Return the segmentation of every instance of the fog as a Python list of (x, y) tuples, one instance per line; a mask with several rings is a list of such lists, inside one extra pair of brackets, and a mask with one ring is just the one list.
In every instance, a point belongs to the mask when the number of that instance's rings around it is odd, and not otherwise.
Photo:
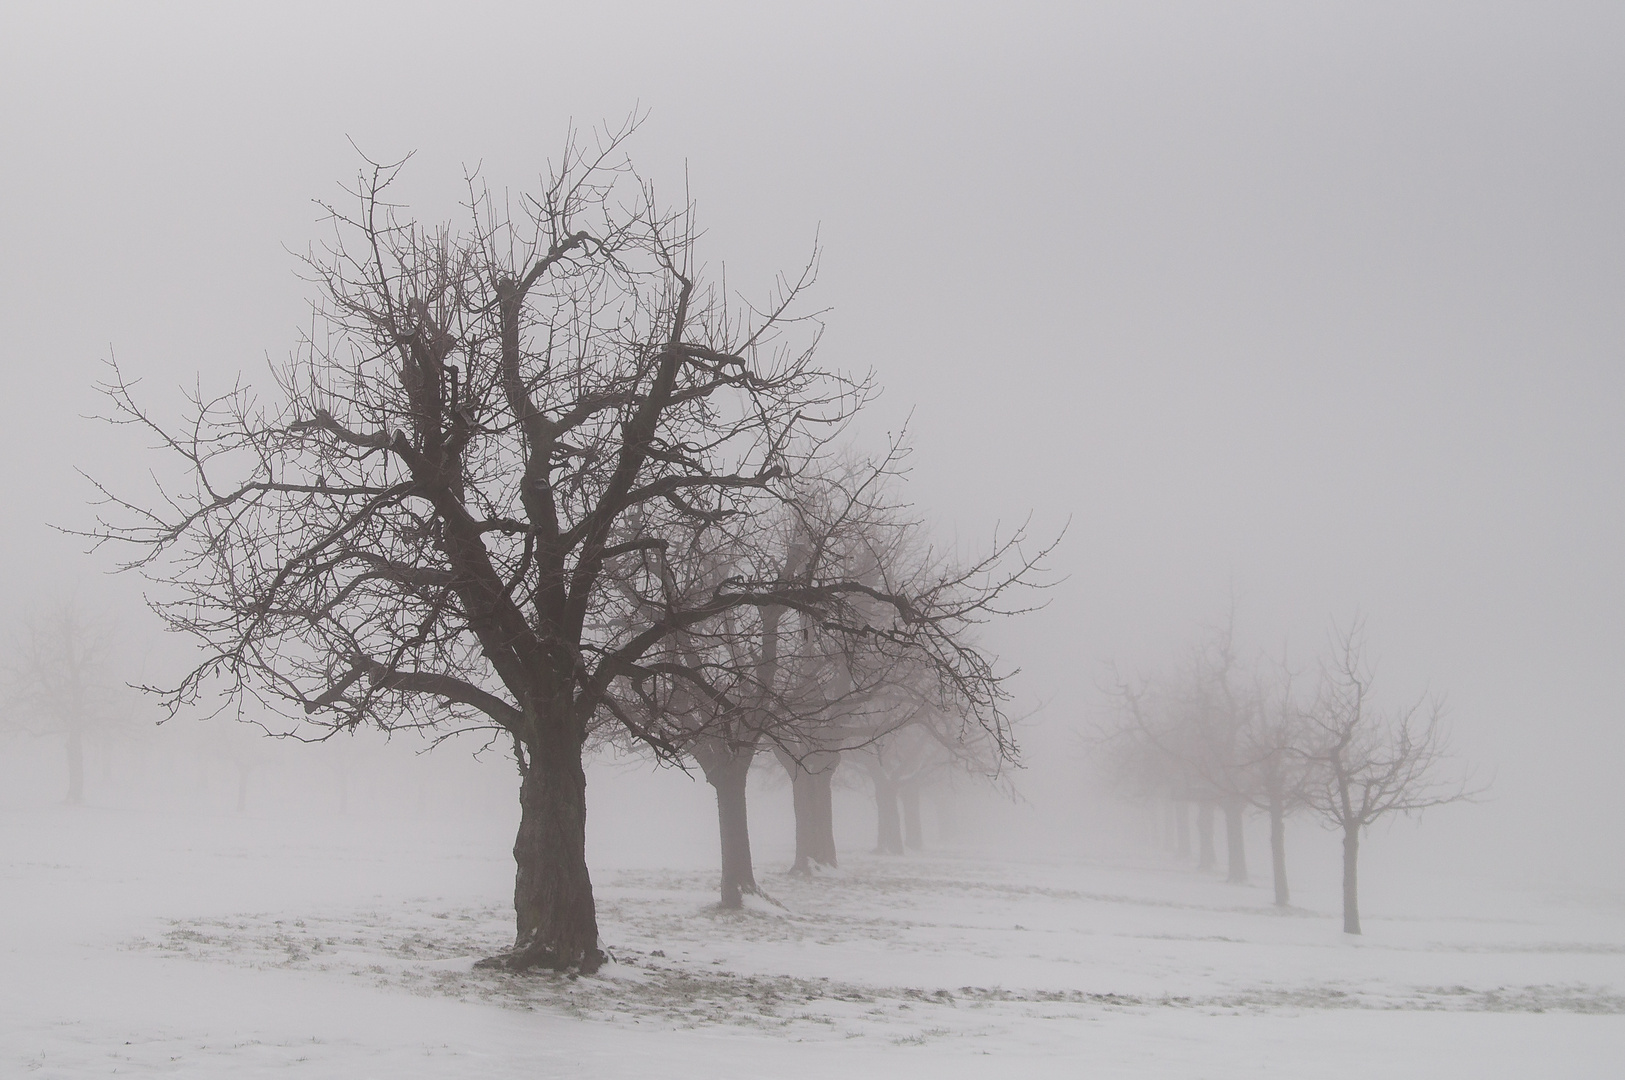
[[(117, 487), (161, 466), (140, 433), (98, 422), (103, 362), (114, 355), (156, 410), (178, 416), (182, 387), (258, 380), (293, 348), (314, 298), (295, 257), (326, 236), (320, 209), (364, 163), (412, 155), (395, 198), (427, 221), (455, 218), (467, 173), (514, 194), (532, 184), (567, 133), (647, 111), (629, 153), (665, 195), (696, 200), (707, 268), (750, 294), (822, 251), (812, 305), (828, 311), (819, 356), (828, 368), (873, 373), (886, 390), (854, 430), (871, 447), (906, 428), (913, 450), (905, 496), (944, 545), (975, 553), (1023, 522), (1038, 541), (1057, 537), (1043, 609), (987, 626), (984, 639), (1011, 668), (1023, 764), (1004, 775), (1018, 798), (967, 786), (962, 841), (1043, 858), (1156, 853), (1142, 810), (1114, 799), (1088, 761), (1084, 732), (1106, 712), (1111, 671), (1156, 672), (1231, 611), (1246, 649), (1314, 661), (1332, 627), (1363, 614), (1385, 701), (1444, 695), (1457, 759), (1488, 787), (1483, 799), (1374, 829), (1364, 865), (1379, 898), (1436, 880), (1625, 890), (1621, 656), (1625, 654), (1625, 363), (1625, 65), (1625, 12), (1611, 4), (1440, 4), (690, 5), (11, 6), (0, 19), (0, 349), (6, 370), (0, 604), (10, 628), (68, 595), (118, 628), (121, 667), (136, 681), (174, 678), (191, 646), (160, 637), (135, 576), (110, 574), (118, 555), (61, 532), (93, 525), (91, 476)], [(412, 736), (358, 736), (350, 746), (256, 746), (245, 812), (319, 823), (333, 814), (472, 821), (465, 843), (505, 858), (516, 792), (511, 758), (461, 738), (425, 756)], [(702, 778), (633, 761), (597, 761), (590, 770), (589, 852), (594, 866), (715, 866), (715, 803)], [(150, 732), (157, 708), (143, 704), (141, 747), (88, 766), (86, 801), (128, 813), (235, 814), (230, 740), (186, 716)], [(7, 735), (4, 806), (15, 814), (61, 800), (59, 744)], [(789, 785), (755, 776), (750, 803), (759, 869), (789, 859)], [(1294, 868), (1308, 888), (1336, 889), (1336, 837), (1305, 820), (1291, 826)], [(874, 804), (854, 771), (835, 796), (842, 850), (871, 848)]]

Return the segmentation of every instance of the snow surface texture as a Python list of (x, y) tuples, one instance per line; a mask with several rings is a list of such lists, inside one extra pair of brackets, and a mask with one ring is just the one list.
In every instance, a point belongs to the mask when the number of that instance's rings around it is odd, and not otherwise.
[(1008, 861), (969, 851), (894, 858), (853, 855), (841, 871), (806, 881), (775, 872), (783, 858), (763, 857), (761, 880), (780, 906), (759, 901), (734, 914), (715, 909), (713, 870), (618, 868), (597, 873), (604, 938), (617, 962), (589, 978), (473, 971), (472, 963), (510, 940), (510, 869), (499, 844), (446, 823), (287, 820), (58, 808), (0, 815), (0, 1076), (596, 1077), (1061, 1076), (1189, 1077), (1618, 1076), (1625, 1067), (1625, 911), (1616, 898), (1430, 890), (1407, 910), (1368, 911), (1363, 940), (1341, 935), (1333, 895), (1312, 894), (1304, 908), (1273, 912), (1267, 887), (1235, 887), (1149, 857), (1139, 866), (1073, 861)]

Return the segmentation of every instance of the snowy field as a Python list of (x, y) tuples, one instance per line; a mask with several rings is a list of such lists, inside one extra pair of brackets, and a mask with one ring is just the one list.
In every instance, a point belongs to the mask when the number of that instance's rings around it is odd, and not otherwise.
[(969, 849), (893, 858), (852, 854), (838, 874), (802, 881), (781, 873), (787, 852), (761, 852), (762, 882), (777, 902), (726, 915), (714, 909), (714, 874), (707, 865), (596, 868), (603, 935), (616, 961), (592, 978), (474, 972), (471, 963), (509, 940), (511, 870), (503, 837), (446, 818), (286, 816), (47, 806), (5, 808), (0, 821), (0, 1076), (599, 1077), (1061, 1076), (1122, 1077), (1599, 1077), (1625, 1074), (1625, 909), (1616, 898), (1545, 895), (1436, 884), (1408, 903), (1387, 895), (1369, 909), (1364, 939), (1341, 935), (1332, 890), (1308, 891), (1289, 914), (1271, 911), (1267, 887), (1227, 885), (1147, 854), (1141, 862), (1012, 858)]

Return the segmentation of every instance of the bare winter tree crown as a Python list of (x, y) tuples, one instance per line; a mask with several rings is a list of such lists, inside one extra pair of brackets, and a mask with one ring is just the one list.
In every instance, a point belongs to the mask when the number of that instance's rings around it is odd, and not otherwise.
[[(930, 672), (938, 694), (1006, 745), (1005, 676), (973, 638), (977, 622), (1006, 609), (1011, 589), (1032, 584), (1036, 563), (1019, 531), (969, 566), (877, 559), (861, 574), (828, 543), (862, 532), (874, 555), (909, 523), (873, 504), (876, 482), (897, 470), (895, 453), (838, 474), (828, 468), (829, 446), (873, 393), (873, 380), (818, 367), (819, 317), (802, 309), (818, 260), (779, 282), (764, 304), (744, 303), (705, 280), (692, 204), (667, 210), (624, 155), (630, 124), (590, 142), (576, 137), (537, 191), (515, 200), (470, 181), (462, 225), (423, 226), (388, 200), (402, 166), (368, 162), (346, 204), (327, 207), (333, 237), (304, 261), (316, 293), (314, 326), (262, 393), (243, 381), (220, 395), (193, 394), (183, 423), (161, 422), (115, 364), (106, 387), (115, 421), (145, 429), (182, 467), (184, 479), (136, 499), (104, 489), (98, 539), (134, 545), (130, 564), (161, 584), (153, 604), (170, 627), (201, 642), (204, 658), (164, 695), (172, 711), (219, 691), (229, 703), (251, 699), (330, 732), (359, 724), (507, 732), (521, 759), (552, 732), (578, 746), (607, 717), (633, 738), (669, 754), (693, 734), (671, 712), (623, 707), (656, 683), (725, 701), (744, 668), (708, 659), (682, 641), (760, 626), (770, 612), (796, 612), (797, 625)], [(805, 557), (786, 560), (781, 541), (786, 518), (804, 522)]]

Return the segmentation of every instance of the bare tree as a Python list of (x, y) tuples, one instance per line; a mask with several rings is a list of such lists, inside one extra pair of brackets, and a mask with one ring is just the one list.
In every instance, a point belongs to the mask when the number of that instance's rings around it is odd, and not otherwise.
[[(754, 618), (725, 617), (719, 620), (725, 628), (711, 644), (725, 654), (713, 667), (704, 683), (678, 682), (666, 706), (668, 715), (681, 718), (685, 728), (682, 746), (700, 767), (717, 800), (720, 849), (720, 906), (727, 910), (741, 908), (745, 894), (765, 895), (756, 881), (749, 834), (747, 789), (749, 774), (765, 734), (776, 718), (770, 704), (777, 676), (778, 652), (785, 607), (761, 607)], [(681, 643), (685, 669), (702, 671), (708, 663), (690, 639)], [(654, 705), (653, 688), (640, 687), (640, 692), (651, 695), (649, 705)], [(729, 679), (716, 678), (731, 668)]]
[(1004, 766), (1015, 763), (1009, 748), (1003, 752), (977, 729), (969, 728), (957, 719), (936, 709), (929, 701), (915, 701), (907, 710), (902, 723), (895, 723), (856, 755), (871, 783), (877, 810), (877, 853), (900, 854), (923, 846), (920, 802), (922, 793), (943, 783), (956, 773), (992, 780), (999, 776)]
[(1295, 678), (1284, 662), (1269, 678), (1258, 673), (1247, 695), (1247, 717), (1238, 734), (1238, 752), (1241, 762), (1237, 790), (1252, 806), (1263, 811), (1269, 820), (1274, 904), (1284, 908), (1291, 904), (1286, 862), (1285, 829), (1287, 817), (1304, 806), (1310, 772), (1304, 752), (1309, 738), (1304, 710), (1294, 695)]
[(1199, 870), (1216, 868), (1214, 833), (1216, 810), (1226, 817), (1227, 879), (1235, 884), (1247, 882), (1243, 814), (1248, 804), (1246, 762), (1242, 745), (1243, 732), (1251, 715), (1252, 702), (1238, 682), (1238, 665), (1228, 627), (1193, 648), (1171, 675), (1133, 680), (1117, 677), (1108, 692), (1114, 704), (1112, 723), (1094, 739), (1118, 778), (1119, 790), (1138, 798), (1169, 799), (1177, 806), (1196, 803)]
[[(1269, 820), (1274, 903), (1280, 907), (1290, 906), (1290, 893), (1286, 868), (1285, 823), (1287, 816), (1302, 806), (1306, 769), (1302, 753), (1307, 737), (1301, 708), (1294, 697), (1294, 675), (1284, 663), (1277, 668), (1259, 658), (1245, 664), (1236, 650), (1233, 615), (1211, 635), (1192, 660), (1185, 708), (1190, 735), (1182, 742), (1188, 753), (1187, 766), (1225, 814), (1229, 882), (1247, 881), (1242, 813), (1249, 807), (1262, 811)], [(1211, 811), (1204, 841), (1204, 849), (1211, 849)]]
[[(681, 676), (664, 682), (649, 678), (630, 679), (622, 708), (649, 718), (660, 717), (679, 749), (695, 761), (716, 793), (722, 862), (721, 907), (738, 908), (745, 894), (764, 895), (755, 879), (748, 830), (747, 782), (750, 766), (765, 742), (778, 748), (814, 744), (830, 756), (877, 739), (899, 723), (894, 703), (909, 694), (929, 694), (950, 701), (938, 671), (907, 652), (876, 662), (888, 652), (863, 635), (851, 636), (782, 606), (730, 609), (674, 635), (642, 662), (644, 668)], [(689, 602), (682, 588), (713, 590), (728, 577), (797, 577), (815, 562), (840, 564), (848, 574), (859, 560), (869, 569), (861, 579), (877, 585), (879, 562), (900, 558), (915, 527), (898, 518), (885, 483), (901, 453), (895, 449), (878, 462), (865, 464), (850, 454), (830, 467), (795, 478), (796, 499), (776, 515), (719, 523), (704, 549), (665, 553), (668, 564), (685, 559), (691, 564), (678, 573), (667, 568), (662, 604), (681, 608)], [(831, 682), (850, 681), (857, 671), (864, 684), (832, 697)], [(922, 581), (922, 569), (914, 566), (911, 578)]]
[[(673, 635), (641, 665), (674, 678), (641, 677), (626, 681), (620, 704), (622, 713), (639, 716), (646, 728), (665, 727), (674, 748), (698, 764), (717, 801), (720, 848), (720, 907), (740, 909), (745, 895), (765, 896), (755, 878), (748, 823), (747, 784), (750, 771), (765, 735), (776, 723), (787, 722), (776, 706), (780, 650), (787, 642), (783, 629), (787, 609), (781, 605), (725, 609), (711, 619)], [(680, 553), (668, 551), (661, 600), (668, 608), (680, 608), (692, 601), (679, 591), (684, 587), (712, 592), (729, 578), (790, 578), (796, 570), (796, 545), (784, 543), (782, 532), (770, 526), (752, 536), (724, 525), (706, 549)], [(624, 726), (606, 729), (612, 740), (634, 750), (641, 741), (629, 738)], [(684, 573), (672, 573), (668, 564), (683, 557), (695, 564)]]
[(1091, 723), (1083, 734), (1088, 755), (1106, 782), (1123, 801), (1160, 807), (1165, 800), (1178, 808), (1189, 800), (1188, 768), (1174, 740), (1183, 733), (1169, 726), (1158, 680), (1146, 678), (1127, 679), (1114, 671), (1112, 683), (1104, 689), (1111, 706), (1105, 718)]
[(822, 868), (834, 869), (839, 863), (833, 828), (833, 781), (841, 760), (841, 735), (837, 729), (818, 733), (808, 730), (774, 740), (771, 744), (774, 756), (784, 770), (791, 786), (795, 847), (791, 873), (810, 874)]
[(1333, 632), (1332, 656), (1324, 663), (1320, 690), (1308, 717), (1315, 741), (1305, 756), (1315, 769), (1304, 789), (1307, 803), (1330, 826), (1343, 833), (1343, 930), (1350, 934), (1361, 934), (1358, 900), (1358, 858), (1361, 832), (1385, 815), (1419, 813), (1429, 807), (1470, 800), (1478, 794), (1466, 780), (1442, 776), (1450, 757), (1441, 701), (1424, 698), (1397, 712), (1380, 711), (1370, 696), (1375, 674), (1364, 658), (1363, 621), (1356, 618), (1346, 630)]
[[(970, 702), (939, 674), (944, 658), (916, 650), (899, 650), (889, 638), (829, 633), (802, 615), (798, 619), (803, 645), (790, 662), (781, 657), (782, 686), (776, 698), (795, 723), (776, 723), (769, 736), (773, 751), (790, 780), (796, 825), (796, 856), (791, 872), (808, 873), (838, 864), (833, 831), (833, 778), (845, 755), (874, 748), (894, 732), (930, 715), (945, 724), (950, 717), (977, 729), (995, 763), (1015, 760), (1016, 746), (1007, 725), (978, 724)], [(942, 558), (925, 542), (920, 525), (901, 516), (886, 494), (887, 470), (855, 470), (850, 463), (835, 473), (843, 479), (831, 491), (798, 505), (798, 535), (805, 537), (811, 560), (838, 563), (845, 573), (885, 595), (896, 590), (901, 582), (955, 580), (966, 586), (986, 573), (981, 567), (961, 568)], [(876, 598), (859, 596), (852, 608), (860, 620), (879, 621), (885, 610)], [(953, 648), (976, 650), (969, 632), (953, 644)], [(915, 826), (918, 834), (917, 789), (912, 786)]]
[(876, 853), (898, 855), (905, 852), (905, 838), (901, 799), (905, 787), (917, 789), (919, 783), (936, 764), (931, 754), (931, 737), (918, 722), (905, 724), (868, 748), (858, 758), (871, 784), (877, 811)]
[(133, 564), (161, 584), (154, 606), (171, 628), (199, 640), (206, 658), (165, 694), (172, 711), (217, 691), (237, 707), (254, 698), (328, 734), (368, 722), (383, 728), (484, 729), (511, 746), (520, 774), (515, 947), (492, 964), (595, 970), (603, 960), (585, 851), (584, 741), (605, 721), (673, 760), (684, 732), (619, 707), (628, 683), (705, 679), (675, 661), (667, 642), (730, 611), (785, 609), (835, 635), (923, 658), (980, 724), (1004, 729), (1002, 675), (964, 636), (1031, 567), (1014, 538), (963, 571), (878, 583), (851, 578), (829, 561), (672, 590), (668, 579), (687, 565), (669, 554), (705, 546), (709, 530), (795, 499), (788, 482), (870, 395), (871, 385), (816, 366), (817, 322), (797, 313), (813, 263), (754, 307), (702, 280), (692, 206), (668, 211), (623, 155), (630, 124), (588, 146), (576, 137), (534, 194), (495, 197), (471, 178), (465, 227), (419, 225), (388, 200), (400, 164), (365, 167), (348, 210), (330, 206), (334, 238), (306, 261), (317, 296), (315, 325), (262, 400), (244, 383), (217, 397), (196, 392), (185, 420), (166, 424), (143, 405), (115, 365), (108, 387), (116, 420), (144, 427), (186, 470), (183, 486), (108, 501), (97, 536), (138, 545)]
[(97, 732), (104, 733), (127, 708), (124, 685), (112, 669), (114, 635), (108, 624), (89, 615), (75, 599), (69, 597), (24, 618), (6, 674), (10, 713), (14, 724), (34, 737), (62, 737), (66, 753), (67, 781), (66, 803), (76, 805), (84, 803), (85, 743)]
[(1237, 686), (1239, 665), (1234, 646), (1233, 621), (1229, 621), (1193, 658), (1184, 709), (1197, 751), (1192, 760), (1198, 776), (1214, 794), (1225, 819), (1228, 882), (1240, 885), (1248, 880), (1245, 852), (1244, 812), (1248, 804), (1246, 767), (1248, 763), (1242, 748), (1243, 733), (1254, 711), (1244, 689)]

